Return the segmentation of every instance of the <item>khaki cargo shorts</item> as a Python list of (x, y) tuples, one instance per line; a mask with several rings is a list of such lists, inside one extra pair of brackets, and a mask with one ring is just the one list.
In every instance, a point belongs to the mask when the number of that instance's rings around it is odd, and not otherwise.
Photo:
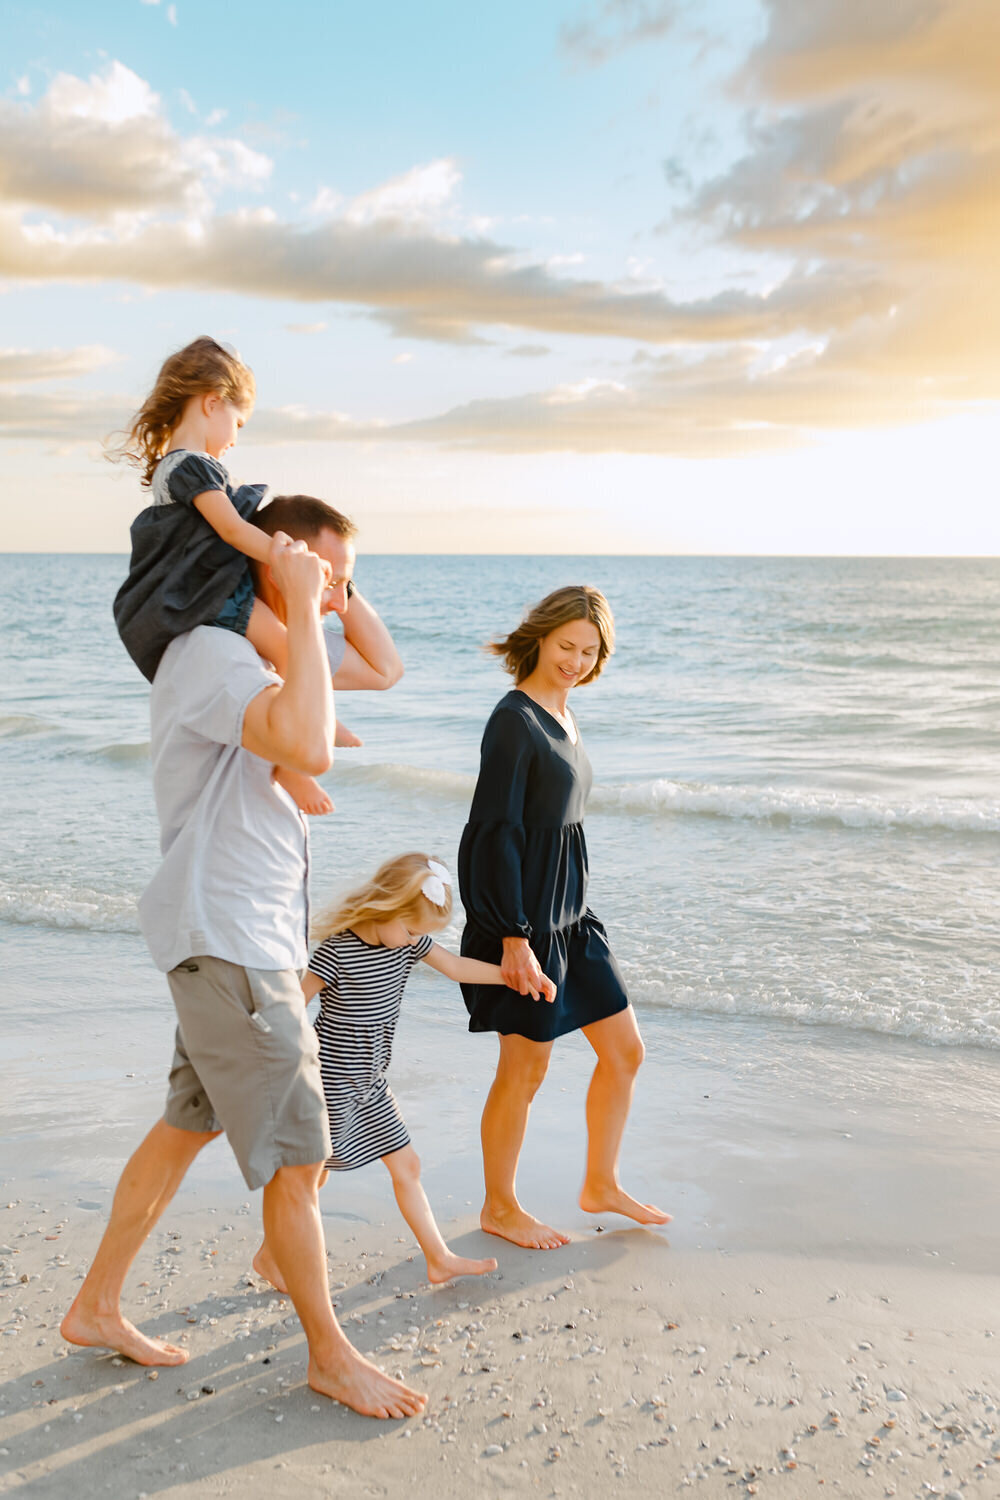
[(195, 956), (167, 974), (179, 1022), (164, 1119), (175, 1128), (201, 1132), (224, 1130), (249, 1188), (266, 1185), (280, 1167), (322, 1163), (330, 1154), (331, 1146), (316, 1035), (307, 1018), (304, 998), (296, 971), (246, 968), (215, 957)]

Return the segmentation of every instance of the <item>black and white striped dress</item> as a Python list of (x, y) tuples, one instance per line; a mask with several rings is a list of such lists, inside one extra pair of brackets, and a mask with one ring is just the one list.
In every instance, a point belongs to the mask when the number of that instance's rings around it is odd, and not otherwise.
[(325, 939), (310, 957), (309, 970), (323, 981), (316, 1027), (333, 1151), (325, 1166), (331, 1170), (354, 1170), (409, 1144), (409, 1135), (387, 1080), (393, 1038), (405, 985), (413, 965), (432, 949), (433, 938), (423, 934), (416, 943), (394, 948), (367, 944), (350, 930)]

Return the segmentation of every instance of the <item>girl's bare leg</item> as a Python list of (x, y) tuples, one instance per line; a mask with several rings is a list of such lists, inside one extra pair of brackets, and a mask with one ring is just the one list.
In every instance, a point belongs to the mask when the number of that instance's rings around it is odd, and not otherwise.
[(644, 1050), (633, 1011), (629, 1008), (583, 1029), (598, 1059), (588, 1092), (586, 1104), (588, 1143), (586, 1175), (579, 1199), (580, 1207), (591, 1213), (617, 1212), (646, 1225), (666, 1224), (671, 1216), (652, 1204), (643, 1204), (624, 1191), (618, 1180), (618, 1162), (624, 1130), (632, 1098), (635, 1078), (644, 1056)]
[(441, 1235), (420, 1180), (420, 1161), (411, 1145), (381, 1157), (390, 1174), (397, 1202), (403, 1217), (413, 1233), (426, 1259), (429, 1283), (438, 1284), (466, 1275), (481, 1275), (497, 1269), (497, 1262), (494, 1258), (472, 1259), (459, 1256), (452, 1252)]
[(164, 1341), (147, 1338), (120, 1311), (120, 1297), (125, 1279), (133, 1260), (171, 1200), (197, 1153), (218, 1134), (180, 1130), (161, 1119), (151, 1130), (125, 1166), (116, 1189), (109, 1221), (91, 1267), (60, 1327), (66, 1341), (83, 1346), (111, 1347), (142, 1365), (180, 1365), (188, 1360), (188, 1351)]
[(485, 1198), (480, 1221), (484, 1231), (497, 1235), (523, 1247), (548, 1250), (569, 1243), (567, 1236), (538, 1220), (524, 1210), (517, 1199), (515, 1183), (517, 1167), (526, 1129), (531, 1103), (546, 1074), (552, 1044), (535, 1042), (514, 1034), (500, 1036), (500, 1054), (496, 1076), (483, 1111), (481, 1127), (485, 1185)]
[[(266, 1280), (280, 1292), (287, 1295), (288, 1290), (267, 1238), (265, 1228), (265, 1236), (252, 1261), (252, 1267), (259, 1276)], [(321, 1173), (317, 1185), (317, 1192), (325, 1185), (329, 1177), (329, 1172), (324, 1169)]]

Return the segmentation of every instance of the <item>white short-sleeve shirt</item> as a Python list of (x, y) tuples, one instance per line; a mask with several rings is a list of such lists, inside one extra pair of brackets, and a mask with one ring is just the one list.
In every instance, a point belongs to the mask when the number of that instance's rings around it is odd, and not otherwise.
[(308, 827), (290, 796), (273, 780), (273, 765), (241, 747), (247, 705), (263, 690), (281, 681), (243, 636), (217, 627), (201, 626), (173, 640), (162, 657), (151, 688), (151, 754), (155, 799), (161, 827), (162, 862), (139, 902), (140, 921), (155, 964), (165, 972), (193, 955), (209, 955), (254, 969), (303, 969), (307, 961), (308, 896)]

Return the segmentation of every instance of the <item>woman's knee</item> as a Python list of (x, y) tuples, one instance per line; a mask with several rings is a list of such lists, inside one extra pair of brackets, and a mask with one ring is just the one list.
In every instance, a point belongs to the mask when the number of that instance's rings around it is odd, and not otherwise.
[(548, 1070), (549, 1054), (547, 1049), (539, 1054), (534, 1051), (523, 1053), (516, 1057), (502, 1057), (497, 1074), (497, 1080), (505, 1089), (533, 1098), (544, 1080)]

